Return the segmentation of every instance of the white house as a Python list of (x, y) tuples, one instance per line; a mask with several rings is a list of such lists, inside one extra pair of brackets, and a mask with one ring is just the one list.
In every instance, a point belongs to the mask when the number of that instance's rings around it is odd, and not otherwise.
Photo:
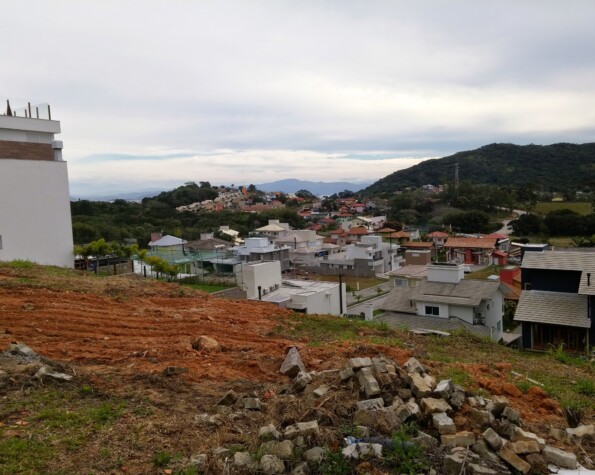
[(279, 288), (282, 284), (281, 267), (280, 261), (265, 261), (261, 262), (242, 263), (240, 271), (244, 289), (248, 299), (257, 299), (270, 292)]
[(61, 133), (60, 121), (51, 120), (49, 106), (29, 106), (19, 111), (19, 116), (8, 115), (8, 107), (5, 115), (0, 115), (0, 261), (7, 261), (17, 259), (27, 260), (41, 264), (74, 267), (73, 242), (67, 164), (62, 158), (62, 142), (54, 139), (55, 134)]
[(503, 295), (498, 281), (491, 281), (471, 279), (464, 279), (464, 266), (459, 264), (435, 263), (427, 266), (427, 279), (421, 281), (414, 287), (399, 286), (394, 288), (382, 304), (382, 308), (388, 311), (406, 314), (416, 314), (426, 327), (432, 326), (432, 319), (438, 321), (456, 319), (472, 332), (488, 336), (498, 342), (502, 337)]

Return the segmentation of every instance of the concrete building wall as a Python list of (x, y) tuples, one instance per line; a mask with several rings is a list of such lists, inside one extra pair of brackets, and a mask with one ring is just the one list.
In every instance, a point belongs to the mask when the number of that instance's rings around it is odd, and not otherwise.
[(474, 315), (474, 311), (473, 307), (464, 306), (450, 305), (449, 310), (450, 316), (458, 318), (470, 324), (473, 324)]
[(242, 264), (241, 270), (244, 288), (247, 294), (247, 298), (258, 298), (258, 287), (268, 292), (271, 287), (280, 286), (282, 282), (281, 273), (281, 265), (280, 261), (270, 261), (251, 264)]
[(407, 250), (405, 253), (405, 261), (406, 265), (426, 265), (431, 263), (431, 250)]
[(0, 259), (4, 261), (18, 259), (28, 260), (42, 264), (69, 267), (74, 267), (73, 243), (67, 166), (66, 162), (13, 159), (7, 159), (0, 156), (0, 234), (1, 238)]
[[(415, 302), (417, 315), (424, 316), (431, 316), (441, 318), (449, 318), (449, 305), (440, 303), (429, 303), (421, 301)], [(426, 306), (433, 307), (439, 307), (439, 315), (430, 314), (426, 312)]]
[(451, 283), (458, 284), (464, 277), (464, 266), (460, 265), (444, 264), (429, 264), (427, 270), (427, 278), (428, 282), (434, 282)]
[[(486, 320), (485, 324), (491, 331), (491, 338), (498, 341), (502, 338), (503, 326), (503, 321), (502, 323), (504, 308), (504, 300), (502, 292), (498, 290), (491, 300), (482, 302), (486, 307), (485, 313), (486, 315)], [(487, 307), (489, 304), (489, 310)]]

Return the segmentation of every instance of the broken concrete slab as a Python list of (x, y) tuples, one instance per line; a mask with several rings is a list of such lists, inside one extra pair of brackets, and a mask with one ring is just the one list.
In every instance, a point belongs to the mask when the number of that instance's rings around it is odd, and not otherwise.
[(434, 428), (438, 430), (439, 434), (443, 435), (446, 434), (456, 434), (456, 427), (454, 422), (446, 413), (442, 412), (432, 414), (432, 423)]
[(356, 404), (357, 409), (362, 410), (370, 410), (379, 409), (385, 406), (384, 401), (382, 398), (373, 398), (375, 399), (371, 399), (360, 401), (359, 400)]
[(372, 361), (369, 357), (365, 357), (363, 358), (352, 358), (348, 360), (346, 364), (346, 368), (349, 368), (356, 372), (363, 368), (372, 366)]
[(304, 372), (300, 372), (295, 378), (292, 383), (292, 390), (297, 393), (303, 391), (306, 387), (312, 380), (311, 374)]
[(229, 406), (233, 406), (236, 402), (238, 398), (238, 396), (236, 392), (232, 390), (229, 390), (217, 403), (217, 405)]
[(475, 444), (476, 442), (475, 434), (471, 432), (467, 431), (463, 431), (453, 434), (447, 434), (441, 436), (441, 445), (444, 446), (469, 447)]
[(545, 440), (539, 437), (535, 434), (530, 432), (525, 431), (518, 427), (514, 427), (514, 431), (511, 436), (511, 442), (524, 441), (535, 441), (538, 445), (541, 451), (545, 446)]
[(452, 407), (445, 400), (428, 397), (421, 399), (420, 404), (421, 409), (424, 416), (439, 412), (447, 412), (452, 411)]
[(266, 475), (270, 475), (281, 474), (285, 472), (285, 465), (283, 461), (276, 456), (267, 454), (262, 457), (259, 465), (260, 471)]
[(274, 455), (278, 457), (283, 460), (288, 460), (292, 458), (294, 450), (294, 443), (290, 440), (277, 441), (271, 440), (261, 444), (259, 449), (261, 453), (266, 454)]
[(306, 370), (300, 354), (298, 348), (292, 345), (288, 350), (285, 358), (280, 368), (280, 373), (288, 376), (292, 378), (296, 376), (301, 372), (306, 372)]
[(538, 444), (535, 440), (520, 440), (513, 442), (507, 442), (506, 446), (516, 454), (519, 455), (523, 454), (536, 453), (540, 453), (540, 448)]
[(330, 389), (330, 388), (328, 385), (324, 384), (314, 390), (313, 393), (316, 397), (321, 397), (327, 394)]
[(378, 444), (370, 443), (356, 443), (348, 445), (342, 451), (343, 456), (348, 459), (359, 459), (363, 457), (367, 458), (370, 457), (382, 457), (382, 445)]
[(441, 398), (448, 400), (454, 391), (454, 385), (450, 379), (445, 380), (441, 380), (437, 385), (433, 392), (433, 394)]
[(261, 403), (259, 398), (245, 398), (242, 400), (243, 408), (247, 410), (258, 411), (261, 409)]
[(428, 385), (421, 375), (417, 373), (409, 373), (407, 380), (412, 392), (417, 399), (429, 396), (432, 392), (432, 389)]
[(415, 358), (411, 356), (403, 366), (407, 373), (417, 373), (421, 375), (423, 375), (426, 371), (425, 367)]
[(546, 446), (541, 453), (545, 460), (558, 466), (564, 468), (575, 469), (577, 466), (577, 458), (575, 454), (562, 450), (552, 446), (546, 445)]
[(516, 470), (526, 475), (531, 469), (531, 465), (521, 458), (511, 450), (506, 447), (502, 447), (498, 453), (499, 457)]
[(488, 443), (491, 448), (495, 450), (499, 450), (504, 444), (503, 439), (491, 428), (489, 428), (484, 431), (483, 436), (484, 440)]
[(379, 395), (381, 392), (380, 388), (376, 379), (373, 375), (371, 369), (368, 367), (362, 367), (356, 374), (360, 385), (364, 390), (366, 397), (371, 398), (371, 397)]
[(278, 440), (281, 438), (281, 434), (276, 428), (274, 424), (270, 424), (259, 429), (259, 439), (264, 441), (273, 440)]
[(315, 437), (319, 435), (319, 429), (318, 422), (315, 420), (311, 421), (305, 422), (299, 422), (295, 424), (291, 425), (286, 428), (284, 433), (284, 437), (288, 439), (293, 439), (299, 436), (308, 437)]

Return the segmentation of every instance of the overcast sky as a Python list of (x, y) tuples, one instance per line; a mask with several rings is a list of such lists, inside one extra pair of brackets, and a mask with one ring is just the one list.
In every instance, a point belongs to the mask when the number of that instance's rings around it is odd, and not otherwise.
[(370, 181), (430, 157), (442, 156), (494, 142), (549, 144), (562, 141), (581, 143), (595, 140), (595, 4), (592, 0), (554, 1), (347, 1), (224, 1), (4, 1), (0, 34), (3, 95), (14, 102), (50, 102), (54, 118), (61, 120), (64, 157), (68, 160), (72, 194), (99, 194), (122, 190), (172, 187), (187, 181), (210, 181), (214, 184), (262, 183), (291, 177), (319, 181)]

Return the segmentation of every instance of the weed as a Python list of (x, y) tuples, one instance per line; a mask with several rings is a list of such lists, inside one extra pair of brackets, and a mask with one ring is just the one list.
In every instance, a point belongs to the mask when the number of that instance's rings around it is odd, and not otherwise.
[(340, 451), (336, 452), (328, 451), (325, 455), (320, 464), (318, 468), (318, 472), (322, 475), (340, 475), (344, 474), (346, 475), (352, 473), (352, 468), (350, 464)]
[(5, 264), (7, 267), (15, 269), (29, 269), (33, 267), (33, 263), (27, 260), (16, 259)]
[(534, 385), (526, 381), (519, 381), (515, 383), (516, 387), (523, 393), (527, 393), (527, 391)]
[(152, 458), (152, 461), (153, 465), (157, 468), (161, 468), (165, 467), (172, 461), (173, 457), (172, 453), (166, 452), (155, 452)]
[(454, 384), (463, 386), (468, 387), (471, 382), (471, 378), (467, 372), (457, 367), (451, 366), (445, 370), (443, 374), (445, 379), (451, 379)]
[(428, 468), (426, 453), (420, 445), (410, 442), (411, 437), (415, 436), (419, 433), (416, 424), (406, 424), (397, 432), (393, 434), (391, 447), (385, 451), (385, 462), (388, 467), (397, 469), (397, 473), (413, 475), (419, 473), (426, 473)]
[(582, 378), (577, 380), (577, 391), (581, 394), (592, 397), (595, 396), (595, 380), (586, 378)]
[(95, 422), (102, 425), (109, 423), (120, 417), (124, 406), (123, 404), (119, 404), (114, 406), (108, 403), (104, 403), (96, 409), (92, 409), (90, 413), (90, 418)]
[(94, 394), (94, 388), (88, 385), (84, 385), (79, 389), (79, 393), (82, 397), (89, 396), (90, 396)]

